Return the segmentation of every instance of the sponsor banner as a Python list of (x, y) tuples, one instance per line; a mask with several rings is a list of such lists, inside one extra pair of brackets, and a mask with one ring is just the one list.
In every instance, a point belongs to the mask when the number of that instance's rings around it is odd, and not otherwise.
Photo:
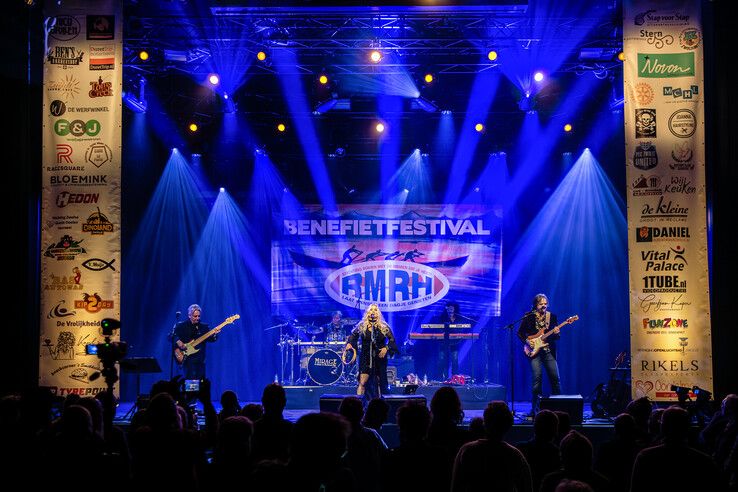
[[(104, 378), (92, 377), (101, 369), (98, 356), (86, 354), (85, 346), (104, 342), (99, 322), (105, 318), (120, 318), (120, 177), (122, 64), (122, 14), (120, 0), (50, 2), (44, 12), (48, 35), (43, 70), (41, 240), (41, 288), (39, 384), (51, 388), (58, 395), (78, 394), (84, 396), (94, 395), (105, 388)], [(120, 334), (116, 333), (111, 340), (119, 340)]]
[(688, 1), (627, 0), (624, 4), (624, 104), (632, 109), (625, 112), (626, 168), (628, 210), (632, 377), (633, 398), (647, 396), (653, 399), (672, 400), (677, 396), (670, 389), (672, 385), (713, 390), (706, 220), (703, 50), (700, 4)]
[(409, 312), (428, 307), (446, 298), (450, 298), (464, 305), (464, 311), (471, 316), (499, 312), (501, 269), (500, 213), (488, 207), (457, 205), (368, 205), (339, 205), (337, 214), (325, 215), (318, 206), (307, 206), (299, 216), (282, 218), (272, 244), (272, 306), (275, 314), (308, 315), (317, 311), (334, 309), (339, 306), (362, 309), (375, 302), (385, 312)]

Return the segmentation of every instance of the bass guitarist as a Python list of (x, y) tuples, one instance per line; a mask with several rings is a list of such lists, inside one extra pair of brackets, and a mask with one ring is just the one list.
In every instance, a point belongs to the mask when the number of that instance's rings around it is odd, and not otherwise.
[(534, 356), (530, 358), (532, 373), (532, 415), (538, 412), (542, 390), (542, 372), (545, 367), (551, 387), (551, 392), (555, 395), (561, 393), (561, 385), (556, 356), (556, 342), (560, 337), (560, 328), (558, 324), (556, 315), (548, 311), (549, 300), (545, 294), (537, 294), (534, 298), (532, 304), (533, 310), (523, 319), (518, 330), (517, 334), (521, 341), (533, 348), (534, 343), (527, 338), (534, 335), (543, 330), (548, 331), (550, 327), (554, 327), (551, 334), (546, 339), (548, 345), (544, 347)]
[[(178, 323), (174, 332), (174, 345), (173, 349), (181, 351), (186, 350), (185, 344), (190, 342), (209, 331), (209, 326), (200, 322), (202, 309), (196, 304), (192, 304), (188, 309), (188, 320)], [(195, 353), (189, 354), (184, 351), (184, 359), (182, 362), (184, 379), (196, 379), (200, 380), (205, 378), (205, 360), (206, 344), (202, 343), (198, 348), (200, 349)], [(215, 342), (220, 329), (216, 329), (214, 335), (207, 339), (207, 342)]]

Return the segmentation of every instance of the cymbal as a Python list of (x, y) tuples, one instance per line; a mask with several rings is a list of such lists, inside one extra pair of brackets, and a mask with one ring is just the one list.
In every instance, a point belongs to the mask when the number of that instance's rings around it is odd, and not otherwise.
[(305, 331), (306, 333), (311, 335), (315, 335), (323, 333), (324, 329), (322, 327), (308, 326), (310, 327), (305, 327)]
[(264, 329), (264, 331), (281, 328), (286, 326), (290, 323), (283, 323), (281, 324), (275, 325)]
[(344, 324), (355, 324), (359, 322), (361, 320), (356, 319), (346, 318), (342, 318), (341, 323)]

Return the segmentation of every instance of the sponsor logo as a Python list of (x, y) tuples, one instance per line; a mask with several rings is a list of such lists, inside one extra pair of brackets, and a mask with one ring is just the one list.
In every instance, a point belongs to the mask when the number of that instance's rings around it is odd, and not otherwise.
[(97, 313), (104, 309), (114, 309), (114, 300), (103, 300), (97, 293), (91, 294), (83, 293), (83, 300), (75, 300), (75, 309), (83, 309), (90, 313)]
[(69, 311), (63, 306), (66, 302), (65, 300), (61, 300), (56, 306), (49, 310), (47, 315), (47, 319), (61, 318), (68, 317), (76, 315), (76, 311)]
[(635, 109), (635, 138), (656, 138), (656, 109), (641, 108), (639, 109)]
[(59, 100), (54, 100), (49, 106), (49, 111), (52, 116), (59, 117), (65, 113), (67, 109), (66, 105), (63, 101)]
[(72, 268), (72, 274), (68, 276), (60, 276), (52, 274), (50, 275), (49, 282), (44, 285), (44, 291), (58, 291), (79, 290), (83, 290), (83, 285), (81, 282), (81, 270), (77, 267)]
[(99, 168), (106, 163), (112, 161), (112, 151), (109, 146), (103, 143), (92, 143), (85, 152), (85, 161), (90, 163)]
[(695, 68), (694, 53), (691, 52), (687, 53), (672, 53), (648, 54), (638, 53), (638, 71), (639, 77), (648, 78), (667, 78), (689, 76), (695, 76)]
[(668, 124), (669, 129), (672, 134), (680, 138), (687, 138), (693, 136), (697, 126), (695, 113), (687, 109), (681, 109), (676, 111), (669, 117)]
[(656, 149), (649, 140), (640, 143), (635, 149), (633, 157), (633, 166), (642, 170), (649, 170), (655, 168), (658, 163), (658, 157)]
[(57, 327), (100, 327), (100, 321), (82, 320), (74, 320), (76, 321), (68, 320), (58, 321), (56, 323)]
[(449, 290), (449, 281), (441, 272), (425, 265), (408, 261), (387, 261), (353, 264), (334, 271), (326, 279), (324, 287), (329, 296), (343, 305), (368, 307), (372, 303), (377, 303), (382, 311), (399, 311), (412, 310), (429, 305), (443, 298)]
[(680, 33), (679, 38), (680, 45), (683, 49), (688, 50), (693, 50), (699, 47), (701, 40), (701, 32), (695, 28), (692, 27), (685, 29)]
[(653, 45), (657, 49), (661, 49), (665, 46), (669, 46), (673, 44), (674, 40), (673, 36), (669, 34), (665, 34), (660, 31), (653, 31), (645, 29), (641, 29), (639, 33), (640, 38), (645, 38), (648, 44)]
[(86, 250), (82, 247), (80, 245), (83, 240), (78, 241), (74, 240), (72, 236), (68, 235), (64, 235), (57, 243), (53, 243), (47, 246), (43, 256), (45, 257), (54, 258), (60, 261), (67, 260), (74, 260), (78, 254), (86, 254)]
[(655, 388), (653, 382), (649, 381), (636, 380), (634, 383), (636, 399), (644, 396), (648, 396), (650, 392)]
[(79, 186), (107, 186), (107, 175), (70, 175), (66, 174), (64, 175), (53, 175), (49, 177), (50, 186), (68, 186), (72, 185)]
[(670, 164), (669, 167), (674, 170), (692, 170), (694, 167), (694, 163), (692, 162), (693, 154), (692, 150), (688, 142), (675, 142), (672, 149), (671, 154), (673, 160)]
[(654, 91), (652, 87), (646, 83), (642, 82), (636, 84), (634, 88), (634, 98), (636, 102), (640, 105), (646, 105), (650, 104), (653, 100), (654, 96)]
[(642, 318), (642, 327), (647, 330), (662, 329), (684, 329), (688, 328), (688, 320), (668, 317), (662, 318)]
[(65, 75), (64, 78), (50, 81), (46, 84), (47, 92), (54, 94), (60, 94), (60, 97), (66, 102), (74, 98), (80, 91), (79, 82), (72, 75)]
[(641, 259), (645, 266), (645, 271), (653, 271), (657, 272), (666, 271), (683, 271), (687, 262), (684, 256), (686, 249), (682, 246), (678, 245), (665, 251), (659, 250), (649, 250), (641, 251)]
[(63, 208), (71, 204), (86, 204), (97, 203), (99, 198), (99, 193), (73, 193), (66, 191), (61, 191), (56, 198), (56, 204), (58, 208)]
[(688, 178), (683, 176), (672, 176), (669, 183), (665, 184), (664, 191), (670, 193), (684, 194), (686, 195), (695, 193), (696, 187), (692, 185)]
[(641, 12), (634, 16), (634, 25), (641, 26), (664, 26), (687, 25), (691, 16), (678, 12), (674, 12), (664, 13), (664, 12), (651, 9), (643, 12)]
[(632, 196), (647, 196), (662, 195), (661, 185), (662, 181), (660, 176), (654, 175), (645, 176), (641, 175), (633, 181), (632, 188)]
[(93, 271), (101, 271), (110, 268), (111, 270), (116, 271), (115, 267), (113, 265), (116, 261), (115, 259), (108, 261), (98, 258), (91, 258), (82, 263), (82, 266), (87, 269)]
[(49, 230), (55, 228), (60, 231), (69, 231), (71, 232), (75, 225), (79, 225), (79, 216), (75, 215), (55, 215), (51, 217), (46, 219), (45, 224), (46, 229)]
[(72, 160), (71, 157), (73, 153), (73, 149), (71, 145), (65, 144), (56, 144), (56, 163), (59, 164), (65, 163), (72, 164)]
[(653, 360), (645, 359), (640, 361), (640, 370), (650, 372), (692, 372), (699, 371), (699, 361), (695, 359), (686, 361), (684, 360)]
[(57, 336), (57, 340), (55, 344), (48, 338), (45, 339), (42, 346), (46, 349), (53, 360), (74, 360), (75, 358), (76, 338), (73, 332), (67, 331), (60, 331)]
[(113, 15), (89, 15), (86, 17), (87, 29), (87, 40), (114, 40), (115, 16)]
[(642, 277), (643, 283), (642, 293), (686, 293), (687, 282), (684, 280), (680, 280), (678, 275), (647, 275)]
[(78, 36), (80, 32), (80, 25), (76, 18), (71, 16), (58, 16), (53, 18), (52, 25), (48, 32), (49, 36), (60, 41), (68, 41)]
[(51, 391), (54, 396), (67, 396), (71, 394), (82, 396), (94, 396), (101, 392), (106, 391), (106, 387), (68, 387), (48, 386), (49, 390)]
[(99, 77), (97, 81), (90, 82), (90, 89), (88, 93), (90, 98), (107, 97), (113, 96), (112, 82), (107, 82), (103, 81), (102, 77)]
[(638, 296), (638, 300), (640, 304), (641, 311), (644, 313), (666, 311), (681, 311), (686, 307), (691, 305), (693, 303), (683, 300), (683, 294), (672, 296), (661, 297), (654, 294), (648, 294), (643, 296)]
[(98, 135), (101, 129), (101, 126), (97, 120), (90, 120), (86, 122), (81, 120), (70, 121), (63, 119), (55, 121), (54, 128), (55, 133), (59, 136), (66, 136), (70, 134), (76, 137), (86, 136), (94, 136)]
[(663, 87), (663, 96), (667, 97), (671, 97), (672, 99), (676, 99), (691, 100), (695, 96), (699, 94), (699, 86), (695, 84), (683, 89), (678, 87), (666, 86)]
[(681, 240), (690, 238), (689, 228), (685, 226), (652, 227), (649, 226), (643, 226), (636, 229), (636, 242), (672, 241), (677, 242)]
[(90, 373), (94, 373), (99, 372), (99, 367), (81, 363), (79, 364), (71, 364), (59, 367), (53, 370), (50, 375), (59, 377), (61, 372), (62, 373), (66, 372), (68, 377), (78, 382), (89, 384), (90, 380), (89, 377)]
[(649, 203), (644, 203), (641, 212), (641, 220), (654, 219), (685, 219), (688, 217), (689, 209), (688, 207), (684, 207), (672, 200), (667, 200), (662, 196), (660, 196), (656, 205)]
[(115, 67), (115, 45), (105, 45), (101, 46), (90, 46), (89, 67), (90, 71), (103, 70), (113, 70)]
[(66, 46), (56, 46), (48, 49), (46, 59), (49, 64), (60, 65), (65, 69), (69, 67), (80, 65), (82, 63), (84, 55), (84, 51), (79, 51), (76, 47)]
[(102, 234), (113, 232), (114, 228), (113, 224), (109, 220), (98, 208), (96, 212), (94, 212), (87, 218), (87, 222), (82, 224), (82, 232), (90, 233), (93, 235), (104, 235)]

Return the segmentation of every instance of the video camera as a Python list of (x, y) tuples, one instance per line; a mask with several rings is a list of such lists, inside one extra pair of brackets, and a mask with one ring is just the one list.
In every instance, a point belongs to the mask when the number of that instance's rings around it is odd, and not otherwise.
[(86, 353), (89, 355), (97, 355), (99, 359), (104, 362), (110, 362), (114, 363), (118, 362), (127, 355), (128, 348), (128, 344), (122, 341), (118, 342), (111, 341), (109, 337), (113, 335), (115, 329), (119, 329), (121, 325), (120, 321), (110, 318), (106, 318), (101, 321), (102, 334), (105, 336), (105, 342), (97, 344), (88, 344), (86, 347)]

